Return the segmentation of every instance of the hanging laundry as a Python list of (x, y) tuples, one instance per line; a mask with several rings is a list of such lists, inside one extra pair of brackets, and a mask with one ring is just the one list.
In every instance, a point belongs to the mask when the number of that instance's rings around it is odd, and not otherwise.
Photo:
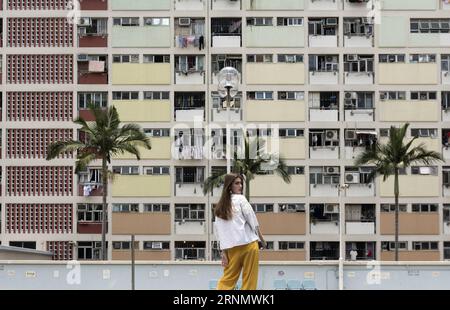
[(204, 36), (202, 34), (199, 38), (199, 50), (201, 50), (205, 48)]
[(90, 185), (84, 185), (83, 188), (83, 196), (90, 196), (92, 191), (92, 186)]

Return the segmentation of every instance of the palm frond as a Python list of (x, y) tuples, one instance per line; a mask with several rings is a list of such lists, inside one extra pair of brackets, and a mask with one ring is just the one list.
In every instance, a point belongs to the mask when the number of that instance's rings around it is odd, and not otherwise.
[(69, 140), (67, 141), (59, 141), (49, 144), (47, 148), (47, 155), (46, 160), (50, 160), (53, 159), (66, 152), (76, 151), (80, 149), (85, 148), (85, 144), (81, 142), (73, 140)]

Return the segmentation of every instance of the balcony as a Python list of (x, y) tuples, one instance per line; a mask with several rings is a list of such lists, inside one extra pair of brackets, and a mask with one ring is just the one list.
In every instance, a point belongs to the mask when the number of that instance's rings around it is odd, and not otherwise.
[(166, 25), (162, 25), (128, 26), (122, 26), (116, 25), (112, 27), (112, 47), (116, 48), (120, 47), (127, 48), (144, 48), (148, 47), (159, 48), (167, 48), (171, 47), (171, 41), (170, 26)]
[(324, 108), (314, 108), (310, 107), (309, 110), (309, 120), (311, 121), (315, 121), (324, 122), (322, 121), (337, 122), (339, 119), (339, 110), (336, 106), (332, 106), (328, 109)]
[[(171, 7), (171, 0), (154, 0), (150, 1), (146, 0), (135, 0), (131, 1), (125, 0), (111, 0), (111, 9), (114, 11), (169, 11)], [(196, 1), (197, 4), (200, 1)]]
[(344, 75), (344, 82), (345, 84), (356, 85), (367, 85), (374, 84), (374, 72), (345, 72)]
[(287, 184), (277, 175), (258, 175), (250, 182), (250, 189), (251, 197), (304, 197), (306, 190), (305, 175), (291, 175), (291, 183)]
[[(364, 242), (346, 242), (345, 245), (345, 259), (348, 260), (355, 261), (355, 260), (359, 261), (364, 260), (375, 260), (376, 258), (376, 242), (368, 242), (362, 241)], [(356, 254), (356, 258), (352, 256)]]
[(333, 10), (338, 10), (339, 8), (339, 1), (333, 0), (304, 0), (307, 1), (307, 6), (308, 10), (326, 10), (324, 11)]
[(205, 118), (205, 94), (202, 92), (193, 92), (189, 93), (177, 92), (175, 94), (175, 102), (174, 106), (175, 116), (174, 114), (175, 121), (194, 122), (202, 122)]
[(322, 71), (312, 70), (310, 68), (309, 77), (309, 83), (312, 85), (337, 85), (339, 80), (339, 73), (336, 66), (336, 70), (326, 70)]
[(112, 196), (115, 197), (171, 197), (171, 183), (170, 176), (166, 175), (116, 175), (112, 183)]
[(108, 0), (79, 0), (81, 10), (108, 10)]
[(102, 56), (87, 55), (79, 54), (78, 57), (78, 84), (108, 84), (108, 60), (106, 55)]
[(363, 153), (364, 151), (369, 150), (374, 146), (377, 141), (377, 132), (373, 129), (374, 130), (369, 129), (363, 130), (365, 129), (345, 129), (345, 159), (353, 160)]
[(438, 70), (438, 65), (435, 63), (379, 63), (378, 73), (379, 73), (378, 83), (384, 85), (435, 85), (439, 83), (438, 78), (439, 75)]
[(202, 69), (198, 69), (192, 68), (185, 70), (180, 70), (176, 68), (175, 73), (175, 84), (184, 85), (200, 85), (205, 84), (205, 76), (206, 72)]
[[(439, 250), (405, 251), (401, 250), (403, 251), (399, 251), (399, 261), (440, 261), (440, 254)], [(380, 256), (381, 261), (395, 261), (395, 251), (382, 251)]]
[(246, 26), (246, 47), (266, 47), (264, 48), (272, 47), (301, 48), (305, 46), (304, 41), (304, 26)]
[(304, 75), (305, 72), (303, 63), (246, 63), (246, 83), (251, 85), (255, 84), (256, 85), (264, 84), (262, 85), (284, 85), (282, 84), (293, 85), (304, 84), (305, 80)]
[(306, 250), (284, 250), (280, 251), (272, 250), (263, 250), (265, 251), (260, 251), (259, 256), (259, 260), (262, 261), (305, 261), (306, 259)]
[(321, 121), (319, 122), (330, 121), (337, 122), (339, 119), (339, 92), (311, 92), (309, 98), (309, 120), (312, 121)]
[(227, 47), (241, 47), (242, 22), (241, 18), (212, 18), (211, 23), (211, 29), (212, 47), (218, 48)]
[(113, 104), (116, 108), (122, 122), (170, 122), (172, 118), (171, 113), (171, 104), (170, 100), (113, 100)]
[(306, 235), (306, 216), (304, 212), (295, 212), (291, 213), (285, 212), (278, 213), (268, 212), (262, 213), (256, 213), (260, 226), (262, 230), (262, 234), (267, 235)]
[(242, 120), (242, 93), (238, 92), (238, 94), (230, 101), (230, 105), (229, 112), (227, 112), (227, 103), (226, 98), (221, 98), (218, 93), (212, 92), (212, 107), (210, 115), (211, 115), (211, 121), (216, 122), (228, 122), (228, 120), (231, 122), (237, 122)]
[(449, 85), (450, 83), (450, 71), (441, 71), (441, 84)]
[(437, 101), (429, 100), (425, 101), (393, 100), (382, 100), (378, 102), (378, 106), (380, 121), (387, 122), (439, 122), (439, 115), (440, 107)]
[(246, 100), (246, 122), (301, 122), (305, 121), (305, 104), (304, 100)]
[(79, 172), (78, 179), (79, 180), (78, 185), (78, 196), (91, 197), (95, 197), (102, 196), (103, 192), (103, 188), (101, 176), (101, 168), (89, 168), (85, 171)]
[(112, 234), (115, 235), (169, 235), (171, 234), (171, 215), (167, 212), (141, 213), (129, 212), (112, 212)]
[[(440, 195), (440, 182), (438, 176), (430, 175), (399, 175), (400, 193), (400, 197), (436, 197)], [(380, 193), (380, 197), (394, 197), (394, 177), (390, 177), (384, 182), (379, 179)]]
[(78, 25), (78, 47), (85, 48), (91, 48), (108, 47), (107, 19), (95, 18), (82, 18), (81, 20), (86, 24)]
[[(410, 213), (404, 212), (399, 212), (399, 235), (436, 235), (440, 234), (439, 229), (439, 221), (440, 221), (438, 212), (421, 213), (415, 212)], [(380, 212), (380, 233), (383, 235), (395, 235), (395, 214), (392, 212)]]
[(356, 109), (348, 108), (346, 107), (344, 112), (345, 114), (345, 119), (346, 121), (365, 122), (373, 122), (375, 119), (375, 111), (373, 108), (365, 109)]
[(203, 150), (205, 142), (205, 137), (204, 130), (199, 128), (193, 129), (185, 129), (181, 130), (177, 129), (175, 132), (175, 135), (172, 152), (173, 158), (179, 160), (200, 160), (204, 157)]
[(338, 47), (338, 34), (339, 30), (338, 25), (338, 17), (323, 17), (321, 18), (309, 18), (308, 21), (309, 47)]
[(182, 49), (188, 51), (200, 51), (205, 48), (205, 18), (181, 18), (175, 18), (175, 41), (174, 47)]
[(237, 11), (241, 10), (241, 0), (212, 0), (212, 10), (217, 11)]
[(339, 130), (334, 130), (329, 129), (325, 130), (310, 130), (309, 135), (309, 158), (314, 159), (339, 159)]
[(316, 234), (339, 235), (339, 205), (335, 204), (310, 204), (310, 234)]
[(167, 85), (171, 84), (171, 67), (170, 63), (145, 63), (141, 64), (131, 63), (112, 63), (112, 85)]
[(315, 197), (338, 197), (339, 193), (338, 184), (310, 184), (310, 196)]
[(174, 192), (175, 196), (188, 197), (204, 197), (203, 191), (204, 173), (204, 167), (189, 166), (185, 166), (183, 167), (176, 167), (176, 179), (174, 185)]
[(251, 0), (246, 2), (246, 9), (250, 11), (265, 10), (283, 10), (287, 11), (296, 10), (304, 10), (304, 0), (280, 0), (276, 1), (270, 0)]
[(82, 221), (78, 221), (77, 226), (77, 233), (80, 234), (101, 234), (102, 232), (102, 222), (94, 222)]
[(345, 205), (346, 215), (345, 223), (346, 227), (346, 234), (359, 235), (375, 235), (375, 205), (355, 205)]

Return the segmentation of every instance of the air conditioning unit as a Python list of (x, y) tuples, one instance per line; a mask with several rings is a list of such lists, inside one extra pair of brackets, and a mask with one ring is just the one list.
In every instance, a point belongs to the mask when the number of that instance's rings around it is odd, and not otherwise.
[(354, 130), (350, 130), (350, 129), (345, 131), (345, 139), (348, 140), (356, 140), (357, 138), (356, 131)]
[(191, 18), (179, 18), (178, 23), (179, 26), (190, 26), (191, 24)]
[(322, 213), (326, 214), (330, 214), (339, 213), (339, 206), (335, 204), (326, 204), (324, 207), (324, 212)]
[(330, 26), (334, 26), (337, 25), (338, 21), (338, 19), (336, 18), (327, 18), (326, 21), (326, 25)]
[(344, 97), (345, 100), (349, 100), (356, 99), (354, 100), (358, 99), (358, 95), (357, 92), (345, 92)]
[(330, 141), (338, 141), (338, 131), (336, 130), (326, 130), (325, 133), (325, 140)]
[(92, 21), (91, 18), (87, 17), (81, 17), (80, 19), (79, 17), (78, 24), (80, 26), (90, 26), (92, 25)]
[(347, 61), (356, 61), (358, 60), (358, 56), (355, 54), (350, 54), (348, 55), (347, 56)]
[(81, 62), (87, 62), (89, 59), (87, 54), (79, 54), (77, 58), (78, 61)]
[(152, 245), (152, 249), (162, 249), (162, 242), (153, 242)]
[(330, 167), (325, 167), (325, 170), (326, 174), (334, 174), (338, 173), (338, 168), (336, 167), (328, 166)]
[(333, 62), (333, 56), (326, 56), (326, 62), (330, 62), (329, 63)]
[(79, 36), (86, 36), (86, 27), (80, 27), (79, 26), (78, 31)]
[(349, 173), (345, 173), (344, 180), (345, 178), (345, 183), (355, 184), (360, 182), (360, 174), (357, 172), (347, 172)]
[(387, 94), (385, 93), (380, 93), (380, 100), (387, 100)]
[(370, 17), (362, 17), (361, 19), (362, 23), (367, 24), (372, 24), (373, 22), (372, 18)]

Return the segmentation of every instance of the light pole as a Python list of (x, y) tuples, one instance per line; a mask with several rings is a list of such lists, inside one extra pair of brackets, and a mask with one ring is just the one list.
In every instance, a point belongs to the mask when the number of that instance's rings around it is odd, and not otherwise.
[(343, 290), (344, 288), (344, 269), (345, 249), (345, 245), (343, 239), (345, 224), (344, 226), (345, 220), (345, 218), (344, 207), (342, 206), (341, 191), (344, 191), (349, 187), (348, 184), (339, 184), (339, 223), (340, 223), (339, 228), (339, 270), (338, 274), (339, 278), (339, 290)]
[(230, 126), (230, 99), (236, 96), (240, 79), (240, 73), (235, 68), (231, 67), (225, 67), (221, 69), (218, 75), (218, 91), (221, 98), (226, 98), (227, 108), (226, 110), (227, 114), (226, 137), (226, 151), (227, 169), (227, 173), (231, 173), (231, 167), (230, 163), (231, 161), (230, 149), (231, 151)]

